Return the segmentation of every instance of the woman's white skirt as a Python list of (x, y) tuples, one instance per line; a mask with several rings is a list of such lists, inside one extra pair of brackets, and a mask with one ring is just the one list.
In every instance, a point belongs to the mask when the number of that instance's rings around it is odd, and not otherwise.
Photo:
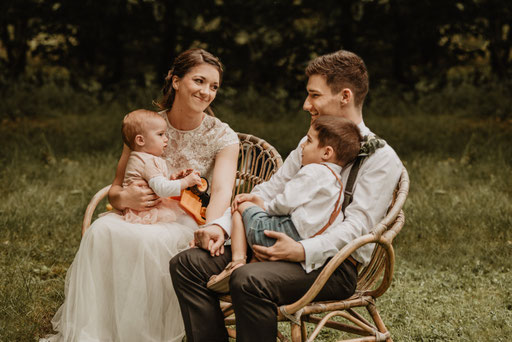
[(169, 261), (174, 255), (187, 248), (197, 226), (194, 220), (181, 212), (176, 222), (147, 225), (126, 222), (119, 214), (110, 213), (98, 218), (85, 233), (75, 258), (66, 275), (65, 292), (65, 301), (52, 320), (53, 328), (59, 333), (40, 341), (61, 342), (93, 342), (142, 342), (160, 342), (181, 341), (184, 335), (184, 328), (177, 298), (173, 288), (169, 272)]

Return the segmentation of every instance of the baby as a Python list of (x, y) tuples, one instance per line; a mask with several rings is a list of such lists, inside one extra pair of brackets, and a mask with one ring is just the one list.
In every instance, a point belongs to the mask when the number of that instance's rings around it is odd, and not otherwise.
[(199, 173), (191, 170), (187, 170), (188, 175), (178, 180), (170, 180), (170, 174), (165, 161), (160, 157), (167, 145), (168, 139), (166, 134), (167, 126), (166, 120), (155, 112), (141, 109), (128, 113), (124, 118), (122, 124), (122, 136), (125, 143), (132, 151), (127, 162), (123, 183), (123, 187), (136, 180), (144, 179), (155, 194), (162, 198), (162, 202), (150, 210), (144, 211), (138, 211), (128, 208), (123, 211), (124, 220), (134, 223), (151, 224), (158, 222), (172, 222), (176, 220), (175, 210), (179, 210), (176, 202), (167, 198), (171, 196), (179, 196), (183, 189), (196, 185), (201, 185)]
[[(307, 134), (307, 139), (302, 144), (302, 167), (298, 173), (285, 184), (284, 191), (269, 202), (263, 202), (258, 196), (251, 194), (241, 194), (235, 197), (232, 206), (232, 260), (220, 274), (212, 276), (206, 286), (216, 292), (225, 293), (229, 292), (229, 279), (232, 271), (246, 263), (247, 244), (254, 245), (272, 246), (276, 240), (263, 234), (265, 230), (281, 232), (298, 241), (321, 234), (333, 224), (343, 221), (341, 210), (343, 199), (343, 188), (340, 178), (341, 169), (357, 158), (362, 140), (358, 127), (348, 119), (335, 116), (324, 115), (318, 117), (312, 124)], [(258, 261), (253, 258), (251, 262)]]

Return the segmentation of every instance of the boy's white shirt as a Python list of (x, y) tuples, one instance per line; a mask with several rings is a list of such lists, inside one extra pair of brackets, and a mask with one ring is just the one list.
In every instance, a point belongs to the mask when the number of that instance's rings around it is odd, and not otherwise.
[[(269, 215), (277, 216), (290, 215), (293, 223), (297, 231), (302, 239), (306, 239), (312, 236), (325, 226), (329, 219), (334, 209), (341, 187), (336, 178), (328, 168), (329, 166), (336, 174), (340, 174), (342, 167), (332, 163), (325, 163), (328, 167), (321, 164), (311, 164), (303, 166), (285, 185), (283, 191), (279, 193), (269, 201), (265, 202), (265, 210)], [(343, 221), (343, 214), (340, 213), (333, 224)], [(331, 225), (326, 231), (333, 226)]]
[[(305, 261), (301, 263), (306, 272), (310, 272), (324, 265), (328, 258), (332, 257), (342, 248), (357, 238), (366, 234), (383, 218), (391, 202), (394, 189), (400, 177), (403, 165), (393, 149), (387, 144), (383, 147), (378, 149), (361, 164), (354, 186), (353, 196), (351, 204), (346, 207), (344, 221), (335, 223), (327, 231), (320, 235), (300, 241), (305, 251)], [(261, 198), (264, 202), (268, 202), (284, 190), (286, 183), (292, 179), (301, 168), (301, 149), (300, 144), (307, 138), (304, 137), (286, 159), (284, 163), (273, 176), (270, 180), (256, 186), (251, 192)], [(365, 265), (369, 262), (374, 248), (374, 244), (368, 244), (351, 253), (353, 258)], [(229, 236), (231, 230), (231, 215), (229, 207), (223, 216), (211, 223), (220, 225)], [(352, 164), (342, 169), (341, 177), (342, 183), (346, 184)], [(362, 121), (358, 126), (363, 137), (372, 133)]]

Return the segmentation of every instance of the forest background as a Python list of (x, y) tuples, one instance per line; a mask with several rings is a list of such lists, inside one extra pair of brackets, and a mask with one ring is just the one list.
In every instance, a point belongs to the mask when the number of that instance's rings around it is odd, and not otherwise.
[[(81, 217), (90, 198), (98, 189), (111, 182), (122, 145), (119, 132), (120, 120), (129, 110), (151, 108), (174, 57), (189, 47), (202, 47), (220, 57), (225, 66), (225, 78), (213, 107), (216, 115), (236, 130), (265, 138), (285, 157), (307, 131), (308, 115), (300, 109), (306, 94), (304, 68), (311, 58), (343, 48), (358, 53), (365, 61), (370, 73), (370, 92), (364, 107), (365, 123), (395, 148), (411, 175), (411, 191), (405, 208), (406, 226), (396, 240), (397, 263), (394, 283), (378, 304), (395, 341), (444, 341), (489, 340), (505, 341), (512, 333), (512, 232), (512, 188), (511, 173), (512, 151), (512, 2), (504, 0), (323, 0), (197, 1), (143, 0), (75, 1), (41, 0), (3, 0), (0, 4), (0, 252), (0, 341), (33, 341), (51, 331), (50, 319), (62, 302), (65, 273), (79, 245)], [(339, 334), (325, 331), (318, 340), (333, 341)]]

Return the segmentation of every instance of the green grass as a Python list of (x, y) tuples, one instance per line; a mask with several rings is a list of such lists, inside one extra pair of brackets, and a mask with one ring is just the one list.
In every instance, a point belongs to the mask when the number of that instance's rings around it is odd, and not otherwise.
[[(511, 122), (477, 115), (463, 108), (445, 110), (415, 106), (403, 102), (394, 103), (399, 110), (392, 112), (390, 102), (373, 99), (365, 115), (366, 124), (393, 146), (409, 170), (411, 181), (410, 194), (405, 207), (406, 225), (394, 242), (397, 258), (395, 278), (391, 287), (378, 301), (381, 314), (396, 341), (506, 341), (512, 334), (512, 233)], [(0, 341), (33, 341), (51, 331), (50, 319), (62, 302), (65, 274), (79, 245), (81, 220), (88, 201), (98, 189), (112, 181), (121, 147), (118, 124), (126, 111), (142, 106), (142, 100), (124, 101), (114, 100), (77, 112), (60, 108), (56, 113), (45, 107), (45, 115), (2, 120), (0, 131), (0, 280)], [(226, 100), (216, 106), (216, 113), (236, 130), (258, 135), (273, 144), (285, 156), (305, 133), (309, 119), (303, 111), (284, 112), (278, 107), (271, 107), (264, 113), (242, 105), (235, 108)], [(327, 331), (320, 334), (319, 341), (335, 341), (339, 333)], [(151, 96), (143, 93), (147, 103), (149, 109)]]

